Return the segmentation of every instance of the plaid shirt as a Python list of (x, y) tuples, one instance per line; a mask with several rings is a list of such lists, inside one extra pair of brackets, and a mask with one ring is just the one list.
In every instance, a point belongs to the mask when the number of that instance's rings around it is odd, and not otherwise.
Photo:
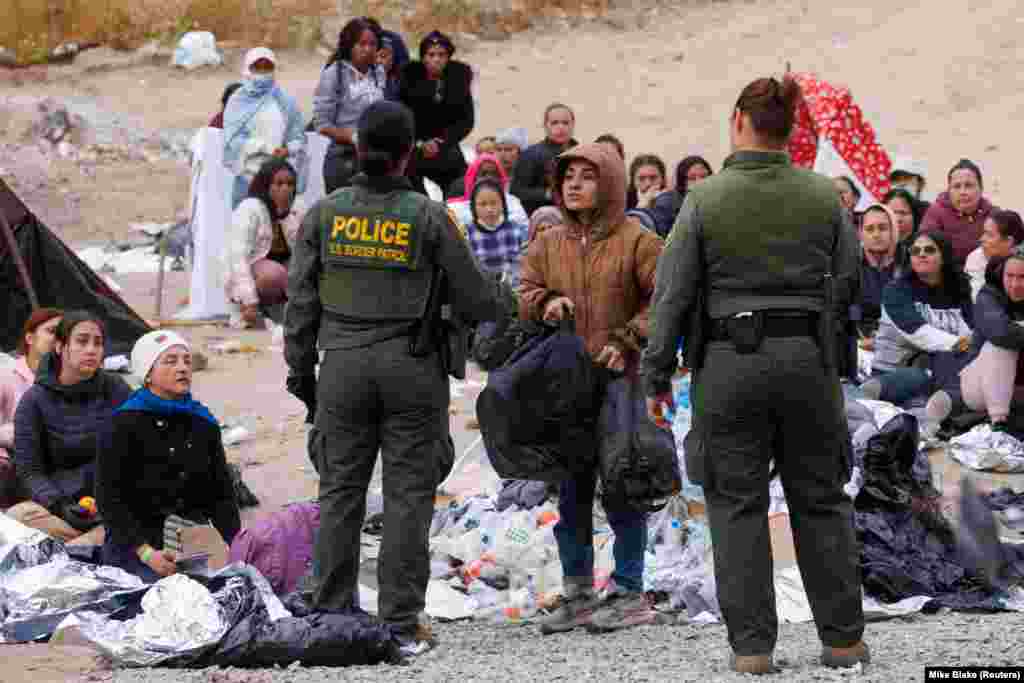
[(505, 272), (513, 287), (519, 283), (519, 265), (522, 246), (527, 242), (529, 229), (527, 225), (519, 222), (506, 221), (494, 231), (479, 226), (474, 222), (468, 226), (468, 235), (471, 247), (483, 270), (490, 272)]

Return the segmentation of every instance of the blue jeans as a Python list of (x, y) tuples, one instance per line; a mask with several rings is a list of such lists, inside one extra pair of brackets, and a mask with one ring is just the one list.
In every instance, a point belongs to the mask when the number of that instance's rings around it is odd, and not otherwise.
[(878, 379), (882, 388), (880, 399), (898, 405), (902, 404), (914, 398), (924, 396), (930, 393), (932, 386), (931, 374), (924, 369), (912, 367), (905, 367), (892, 370), (872, 372), (873, 378)]
[[(559, 497), (559, 520), (554, 529), (564, 576), (567, 582), (592, 587), (594, 574), (593, 509), (597, 478), (596, 473), (561, 483)], [(605, 510), (615, 536), (613, 548), (615, 567), (611, 577), (617, 587), (623, 591), (643, 592), (644, 555), (647, 541), (647, 514), (630, 510)]]

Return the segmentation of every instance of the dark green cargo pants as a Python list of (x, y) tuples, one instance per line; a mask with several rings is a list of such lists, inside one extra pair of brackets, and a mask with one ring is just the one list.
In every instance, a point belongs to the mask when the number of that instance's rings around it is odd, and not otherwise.
[(401, 337), (358, 349), (327, 351), (319, 376), (316, 449), (320, 472), (321, 521), (315, 549), (315, 561), (319, 571), (319, 583), (314, 600), (317, 610), (340, 611), (358, 605), (358, 578), (361, 530), (365, 518), (366, 496), (379, 451), (383, 461), (384, 528), (378, 564), (379, 616), (386, 622), (402, 626), (414, 624), (424, 607), (429, 573), (428, 535), (434, 508), (435, 491), (450, 466), (448, 431), (449, 382), (436, 355), (417, 359), (408, 354), (408, 338)]
[(733, 650), (738, 655), (770, 654), (777, 642), (777, 620), (768, 519), (770, 462), (774, 459), (787, 498), (799, 567), (821, 640), (828, 647), (848, 647), (861, 639), (864, 627), (858, 547), (855, 534), (852, 503), (841, 490), (849, 478), (848, 439), (838, 378), (823, 369), (819, 347), (811, 337), (766, 338), (759, 351), (746, 355), (738, 354), (730, 341), (708, 344), (704, 365), (695, 380), (695, 424), (704, 453), (707, 479), (705, 489), (713, 546), (718, 598)]

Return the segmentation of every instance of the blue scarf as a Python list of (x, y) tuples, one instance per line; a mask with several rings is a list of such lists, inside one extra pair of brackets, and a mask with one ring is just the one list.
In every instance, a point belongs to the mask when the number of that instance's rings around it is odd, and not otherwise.
[(256, 79), (248, 78), (229, 100), (223, 118), (223, 132), (225, 144), (223, 163), (233, 174), (244, 161), (241, 157), (242, 148), (251, 135), (250, 122), (263, 105), (271, 100), (279, 107), (286, 119), (286, 131), (281, 146), (287, 147), (291, 142), (303, 146), (300, 152), (294, 154), (289, 160), (298, 173), (296, 194), (302, 194), (305, 188), (306, 166), (305, 148), (306, 136), (304, 119), (294, 99), (281, 90), (273, 79)]
[(166, 416), (182, 414), (189, 414), (206, 420), (219, 428), (219, 424), (217, 420), (205, 405), (192, 399), (191, 394), (186, 394), (182, 400), (169, 400), (158, 397), (146, 388), (141, 388), (134, 393), (114, 411), (115, 414), (125, 411), (136, 411)]

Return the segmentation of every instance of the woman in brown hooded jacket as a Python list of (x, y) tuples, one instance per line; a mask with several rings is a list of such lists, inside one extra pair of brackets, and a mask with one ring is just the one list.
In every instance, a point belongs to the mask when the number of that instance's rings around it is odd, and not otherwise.
[[(648, 312), (658, 258), (663, 246), (661, 238), (625, 216), (626, 176), (623, 160), (603, 144), (587, 144), (571, 149), (557, 157), (555, 192), (566, 222), (535, 236), (521, 264), (520, 315), (524, 320), (557, 321), (567, 314), (575, 317), (575, 328), (595, 362), (636, 378), (640, 352), (648, 334)], [(554, 529), (564, 573), (565, 602), (540, 624), (543, 633), (567, 631), (583, 625), (591, 630), (606, 631), (653, 622), (654, 616), (643, 594), (643, 565), (647, 534), (645, 515), (634, 511), (606, 509), (608, 520), (615, 534), (615, 565), (607, 603), (598, 603), (594, 593), (592, 512), (597, 472), (561, 484), (559, 499), (560, 520)]]

